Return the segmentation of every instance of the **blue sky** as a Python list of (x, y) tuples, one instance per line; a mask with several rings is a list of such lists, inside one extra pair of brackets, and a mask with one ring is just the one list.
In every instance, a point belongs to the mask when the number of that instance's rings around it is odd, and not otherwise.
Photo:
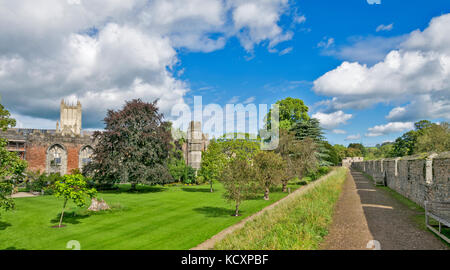
[[(294, 7), (306, 18), (305, 22), (293, 28), (294, 36), (292, 40), (284, 42), (276, 48), (281, 51), (286, 48), (293, 48), (290, 53), (283, 55), (269, 52), (265, 46), (258, 46), (248, 61), (249, 53), (244, 50), (236, 39), (230, 41), (223, 50), (207, 54), (201, 53), (181, 52), (180, 57), (184, 71), (182, 78), (190, 82), (192, 91), (187, 94), (187, 98), (197, 95), (203, 96), (203, 102), (225, 104), (235, 96), (239, 97), (239, 102), (244, 102), (247, 98), (255, 97), (255, 103), (268, 103), (288, 97), (300, 98), (309, 106), (312, 113), (317, 112), (315, 103), (328, 98), (326, 96), (318, 95), (311, 89), (314, 81), (325, 73), (334, 69), (346, 60), (357, 60), (372, 66), (374, 62), (363, 59), (342, 57), (326, 54), (328, 50), (318, 46), (320, 42), (333, 37), (334, 42), (330, 49), (354, 46), (354, 40), (365, 40), (378, 37), (387, 38), (397, 38), (418, 29), (425, 29), (432, 18), (450, 12), (450, 3), (446, 1), (415, 1), (385, 0), (378, 4), (369, 5), (365, 0), (329, 1), (297, 1)], [(388, 123), (386, 117), (396, 105), (379, 103), (361, 110), (344, 110), (354, 116), (344, 125), (339, 125), (338, 129), (345, 130), (347, 134), (335, 134), (328, 130), (325, 135), (332, 144), (342, 144), (347, 145), (351, 142), (362, 142), (368, 145), (373, 145), (387, 141), (392, 141), (403, 133), (402, 131), (375, 137), (364, 136), (368, 129), (377, 125), (384, 125)], [(282, 21), (286, 28), (290, 27), (293, 19), (287, 15)], [(393, 24), (392, 30), (377, 31), (377, 26)], [(361, 138), (354, 140), (346, 140), (348, 136), (360, 134)], [(380, 50), (384, 55), (399, 44)], [(434, 121), (445, 121), (445, 118), (429, 118)], [(368, 45), (377, 46), (378, 43)]]
[(107, 109), (119, 109), (127, 99), (138, 98), (148, 101), (158, 99), (161, 110), (168, 115), (175, 104), (192, 104), (193, 96), (202, 96), (203, 104), (217, 103), (223, 106), (228, 103), (247, 102), (258, 104), (270, 104), (287, 97), (300, 98), (310, 107), (310, 114), (320, 119), (330, 143), (346, 144), (359, 141), (369, 146), (393, 140), (412, 127), (415, 120), (428, 119), (436, 122), (450, 121), (450, 37), (450, 2), (445, 0), (420, 1), (388, 0), (323, 0), (319, 1), (259, 0), (238, 1), (234, 0), (139, 0), (121, 1), (83, 0), (38, 0), (29, 2), (0, 0), (0, 24), (10, 26), (0, 28), (0, 89), (1, 101), (18, 121), (18, 127), (43, 128), (54, 128), (59, 116), (59, 103), (62, 98), (72, 102), (80, 100), (83, 105), (83, 129), (102, 129), (102, 121)]

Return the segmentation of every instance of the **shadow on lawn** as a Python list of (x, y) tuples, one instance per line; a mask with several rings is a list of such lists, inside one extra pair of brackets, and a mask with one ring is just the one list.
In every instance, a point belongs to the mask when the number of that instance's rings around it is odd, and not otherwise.
[(4, 230), (8, 227), (12, 226), (11, 225), (10, 223), (0, 221), (0, 230)]
[[(207, 217), (220, 217), (231, 216), (234, 214), (234, 210), (230, 208), (218, 207), (200, 207), (202, 208), (198, 208), (192, 209), (195, 211), (205, 215)], [(240, 211), (240, 215), (241, 214), (245, 213), (245, 211)]]
[(131, 186), (127, 185), (123, 185), (125, 186), (119, 186), (119, 187), (115, 189), (105, 190), (100, 190), (99, 192), (103, 193), (112, 194), (119, 194), (123, 193), (136, 194), (141, 194), (152, 193), (163, 192), (167, 190), (168, 189), (164, 187), (148, 186), (137, 186), (136, 190), (131, 190)]
[(27, 249), (12, 247), (8, 247), (8, 248), (3, 249), (5, 250), (27, 250)]
[(210, 187), (206, 187), (208, 188), (181, 188), (183, 191), (188, 192), (196, 192), (211, 193)]
[[(64, 215), (62, 224), (79, 224), (81, 219), (84, 219), (89, 217), (91, 216), (87, 213), (68, 212), (65, 212)], [(58, 224), (60, 219), (60, 213), (58, 213), (55, 218), (51, 220), (51, 223), (54, 224), (54, 223)]]

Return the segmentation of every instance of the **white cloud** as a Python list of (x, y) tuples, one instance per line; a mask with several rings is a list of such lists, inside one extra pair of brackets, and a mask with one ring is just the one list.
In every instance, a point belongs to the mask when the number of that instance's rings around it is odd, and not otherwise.
[(394, 49), (398, 49), (401, 43), (404, 42), (407, 37), (405, 36), (387, 37), (375, 36), (361, 37), (358, 36), (349, 38), (349, 45), (338, 46), (337, 48), (329, 48), (322, 51), (322, 54), (335, 57), (341, 60), (348, 61), (354, 61), (370, 65), (377, 63), (383, 60), (388, 53)]
[(84, 128), (100, 127), (107, 108), (118, 108), (128, 99), (139, 98), (150, 101), (158, 98), (160, 107), (166, 114), (175, 103), (184, 103), (184, 96), (190, 89), (186, 83), (176, 77), (183, 72), (177, 56), (177, 49), (182, 48), (192, 51), (209, 52), (223, 48), (230, 37), (237, 37), (247, 52), (260, 44), (271, 50), (279, 43), (292, 38), (292, 33), (278, 26), (281, 15), (285, 13), (289, 4), (287, 0), (242, 1), (230, 0), (151, 0), (132, 0), (128, 1), (112, 0), (106, 5), (103, 0), (72, 0), (68, 1), (52, 0), (18, 1), (0, 0), (0, 24), (7, 27), (0, 27), (0, 86), (3, 103), (19, 118), (56, 119), (61, 98), (80, 99), (83, 105)]
[(227, 104), (235, 104), (239, 102), (240, 97), (238, 96), (234, 96), (229, 100), (228, 100)]
[(257, 97), (253, 96), (248, 98), (243, 102), (243, 104), (247, 104), (252, 103), (257, 99), (255, 98)]
[(289, 47), (279, 52), (280, 57), (282, 55), (289, 54), (291, 51), (292, 53), (293, 47)]
[[(320, 104), (327, 106), (329, 110), (340, 110), (352, 108), (357, 109), (364, 109), (378, 103), (411, 103), (402, 109), (398, 108), (391, 112), (390, 119), (401, 119), (400, 115), (409, 115), (410, 120), (419, 120), (413, 118), (425, 115), (429, 118), (443, 117), (450, 120), (450, 107), (448, 102), (450, 94), (450, 36), (446, 34), (446, 29), (450, 29), (450, 14), (446, 14), (432, 20), (428, 28), (423, 31), (415, 31), (400, 45), (400, 49), (391, 51), (383, 60), (371, 67), (354, 62), (344, 62), (337, 68), (328, 72), (314, 82), (314, 91), (318, 94), (334, 97)], [(427, 110), (431, 106), (420, 107), (413, 104), (420, 104), (423, 99), (433, 106), (433, 110)]]
[(391, 31), (393, 29), (394, 25), (393, 22), (392, 24), (386, 25), (382, 24), (380, 25), (376, 28), (376, 32), (385, 31)]
[(392, 122), (385, 125), (379, 125), (368, 129), (368, 133), (365, 135), (368, 137), (377, 137), (390, 134), (392, 133), (396, 133), (414, 129), (414, 123), (412, 122)]
[(348, 120), (352, 118), (352, 114), (346, 114), (342, 111), (337, 111), (329, 114), (320, 112), (312, 115), (312, 117), (318, 119), (320, 122), (321, 126), (325, 129), (329, 130), (334, 128), (340, 125), (345, 124)]
[(334, 45), (335, 40), (333, 39), (335, 38), (326, 38), (326, 37), (316, 45), (318, 46), (316, 47), (327, 49)]
[(345, 141), (356, 141), (361, 139), (361, 135), (360, 134), (356, 134), (354, 135), (350, 135), (346, 137)]
[(348, 133), (344, 130), (336, 129), (335, 129), (331, 131), (333, 132), (331, 133), (337, 134), (341, 134), (339, 135), (346, 134)]
[(303, 15), (296, 15), (294, 18), (294, 23), (300, 24), (305, 22), (306, 21), (306, 17)]

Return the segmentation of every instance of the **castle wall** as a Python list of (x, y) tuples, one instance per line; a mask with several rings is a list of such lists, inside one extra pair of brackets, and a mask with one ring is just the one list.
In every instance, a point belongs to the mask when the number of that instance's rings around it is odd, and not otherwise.
[(352, 163), (352, 168), (362, 171), (370, 175), (376, 180), (380, 181), (384, 180), (387, 186), (402, 195), (424, 207), (424, 201), (450, 201), (450, 152), (434, 155), (426, 157), (406, 157), (395, 159), (390, 159), (371, 161), (356, 162)]

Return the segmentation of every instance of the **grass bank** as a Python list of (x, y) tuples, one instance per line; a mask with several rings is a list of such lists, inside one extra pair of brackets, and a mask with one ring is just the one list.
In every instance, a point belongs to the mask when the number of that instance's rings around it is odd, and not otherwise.
[(274, 208), (257, 217), (253, 220), (247, 223), (243, 228), (236, 231), (226, 237), (215, 245), (215, 249), (226, 250), (312, 250), (317, 249), (324, 238), (328, 233), (328, 228), (331, 223), (335, 203), (336, 203), (342, 190), (342, 186), (346, 178), (348, 170), (344, 168), (338, 168), (336, 174), (330, 176), (327, 180), (305, 194), (291, 198), (281, 203)]

